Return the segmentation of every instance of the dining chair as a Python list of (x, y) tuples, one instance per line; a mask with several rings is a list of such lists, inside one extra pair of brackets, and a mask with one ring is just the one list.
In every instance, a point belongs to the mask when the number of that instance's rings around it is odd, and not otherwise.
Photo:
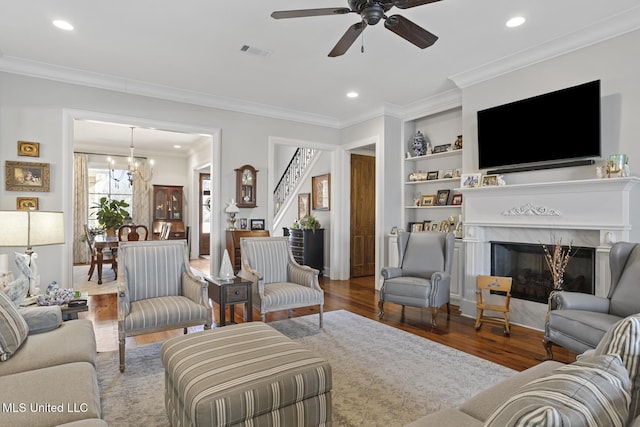
[(130, 241), (149, 240), (149, 232), (147, 226), (141, 225), (128, 224), (126, 225), (122, 225), (118, 230), (118, 241)]
[[(90, 266), (88, 274), (88, 280), (91, 280), (93, 274), (95, 270), (97, 263), (97, 251), (94, 245), (94, 240), (90, 232), (87, 224), (84, 224), (85, 239), (87, 243), (90, 253), (91, 257)], [(103, 250), (103, 259), (102, 263), (111, 265), (117, 280), (117, 259), (113, 255), (110, 250)]]

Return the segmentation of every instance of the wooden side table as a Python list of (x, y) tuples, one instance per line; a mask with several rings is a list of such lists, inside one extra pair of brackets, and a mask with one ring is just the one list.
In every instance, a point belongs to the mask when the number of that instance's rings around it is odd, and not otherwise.
[(230, 324), (234, 324), (234, 304), (245, 304), (244, 317), (244, 322), (250, 322), (253, 320), (252, 315), (252, 283), (242, 278), (236, 277), (227, 281), (223, 281), (219, 279), (208, 277), (204, 277), (209, 283), (208, 292), (209, 298), (220, 305), (219, 326), (226, 326), (226, 306), (230, 307)]
[(87, 304), (79, 306), (69, 307), (67, 303), (60, 306), (61, 308), (62, 317), (63, 321), (72, 320), (78, 319), (78, 312), (84, 312), (88, 311), (88, 306)]

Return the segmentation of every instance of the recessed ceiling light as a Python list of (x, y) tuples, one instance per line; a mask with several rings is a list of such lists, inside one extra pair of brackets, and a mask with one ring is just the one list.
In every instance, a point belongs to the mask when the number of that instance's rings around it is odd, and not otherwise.
[(181, 145), (173, 145), (173, 148), (178, 149), (182, 148)]
[(506, 22), (506, 26), (511, 28), (520, 26), (521, 25), (525, 22), (525, 18), (520, 16), (517, 16), (510, 19)]
[(347, 93), (347, 97), (352, 98), (356, 98), (360, 95), (357, 92), (353, 91)]
[(74, 29), (73, 24), (72, 26), (69, 22), (62, 20), (54, 20), (53, 23), (53, 25), (60, 29), (68, 31), (70, 31)]

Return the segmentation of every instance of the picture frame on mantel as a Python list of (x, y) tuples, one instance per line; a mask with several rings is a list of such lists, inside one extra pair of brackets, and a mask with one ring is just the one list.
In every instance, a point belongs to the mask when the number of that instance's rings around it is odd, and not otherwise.
[(50, 163), (40, 163), (9, 161), (5, 161), (5, 183), (6, 191), (41, 192), (50, 192)]
[(312, 210), (322, 210), (326, 211), (330, 210), (330, 174), (326, 174), (312, 177)]

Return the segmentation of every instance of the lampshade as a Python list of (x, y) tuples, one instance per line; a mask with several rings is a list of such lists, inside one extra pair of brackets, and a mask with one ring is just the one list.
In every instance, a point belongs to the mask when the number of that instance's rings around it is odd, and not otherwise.
[(34, 246), (40, 246), (64, 243), (64, 216), (62, 212), (37, 211), (0, 211), (0, 246), (27, 246), (27, 250)]
[(228, 213), (237, 213), (239, 212), (239, 208), (237, 207), (236, 203), (233, 198), (227, 205), (226, 209), (225, 207), (225, 212)]

